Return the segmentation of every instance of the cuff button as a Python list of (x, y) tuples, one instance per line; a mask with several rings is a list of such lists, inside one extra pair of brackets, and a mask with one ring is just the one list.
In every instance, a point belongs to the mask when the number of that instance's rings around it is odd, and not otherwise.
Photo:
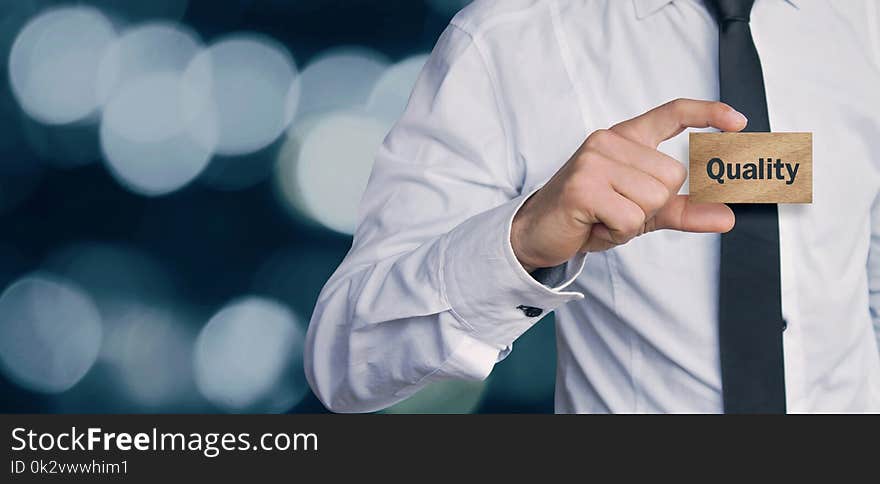
[(532, 318), (537, 317), (543, 314), (543, 309), (538, 308), (524, 305), (521, 305), (516, 308), (520, 310), (524, 313), (526, 317)]

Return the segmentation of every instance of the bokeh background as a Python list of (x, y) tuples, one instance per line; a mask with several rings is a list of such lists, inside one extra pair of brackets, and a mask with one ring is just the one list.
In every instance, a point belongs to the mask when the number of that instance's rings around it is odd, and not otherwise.
[[(465, 0), (94, 0), (90, 1), (0, 0), (0, 289), (0, 412), (68, 413), (321, 412), (325, 410), (309, 390), (302, 373), (303, 336), (320, 289), (350, 247), (356, 208), (379, 144), (403, 109), (428, 53), (454, 13), (469, 2)], [(440, 382), (388, 411), (406, 413), (553, 412), (555, 340), (552, 316), (529, 331), (485, 383)]]

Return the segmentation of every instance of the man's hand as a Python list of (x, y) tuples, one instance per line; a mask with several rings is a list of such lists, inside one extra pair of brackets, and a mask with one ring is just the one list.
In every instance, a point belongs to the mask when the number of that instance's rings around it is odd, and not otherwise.
[(640, 116), (603, 130), (592, 133), (569, 161), (553, 176), (551, 180), (528, 200), (514, 217), (511, 238), (514, 253), (527, 271), (559, 265), (580, 252), (602, 251), (625, 243), (640, 235), (659, 229), (722, 233), (732, 229), (735, 222), (734, 213), (725, 204), (693, 204), (687, 196), (677, 195), (688, 174), (682, 163), (656, 150), (660, 143), (679, 134), (687, 127), (711, 127), (730, 132), (740, 131), (746, 126), (747, 118), (724, 103), (681, 99), (660, 106)]

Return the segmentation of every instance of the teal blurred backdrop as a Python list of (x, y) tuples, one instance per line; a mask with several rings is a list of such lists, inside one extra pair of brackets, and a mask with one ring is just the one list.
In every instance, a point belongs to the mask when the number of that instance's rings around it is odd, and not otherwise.
[[(0, 221), (0, 412), (66, 413), (321, 412), (325, 410), (308, 389), (302, 373), (302, 340), (319, 290), (349, 249), (357, 204), (379, 144), (405, 106), (410, 91), (436, 39), (465, 0), (105, 0), (66, 2), (47, 0), (0, 0)], [(553, 412), (555, 333), (551, 315), (527, 333), (485, 383), (440, 383), (387, 411), (404, 413)]]

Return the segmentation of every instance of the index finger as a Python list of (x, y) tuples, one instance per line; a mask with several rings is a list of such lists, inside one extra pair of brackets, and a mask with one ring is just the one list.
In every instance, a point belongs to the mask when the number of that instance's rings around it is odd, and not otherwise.
[(722, 131), (735, 132), (742, 130), (747, 124), (746, 117), (728, 105), (720, 102), (685, 99), (678, 99), (657, 107), (639, 116), (615, 125), (611, 130), (633, 141), (655, 149), (662, 142), (679, 134), (688, 127), (700, 128), (713, 127)]

